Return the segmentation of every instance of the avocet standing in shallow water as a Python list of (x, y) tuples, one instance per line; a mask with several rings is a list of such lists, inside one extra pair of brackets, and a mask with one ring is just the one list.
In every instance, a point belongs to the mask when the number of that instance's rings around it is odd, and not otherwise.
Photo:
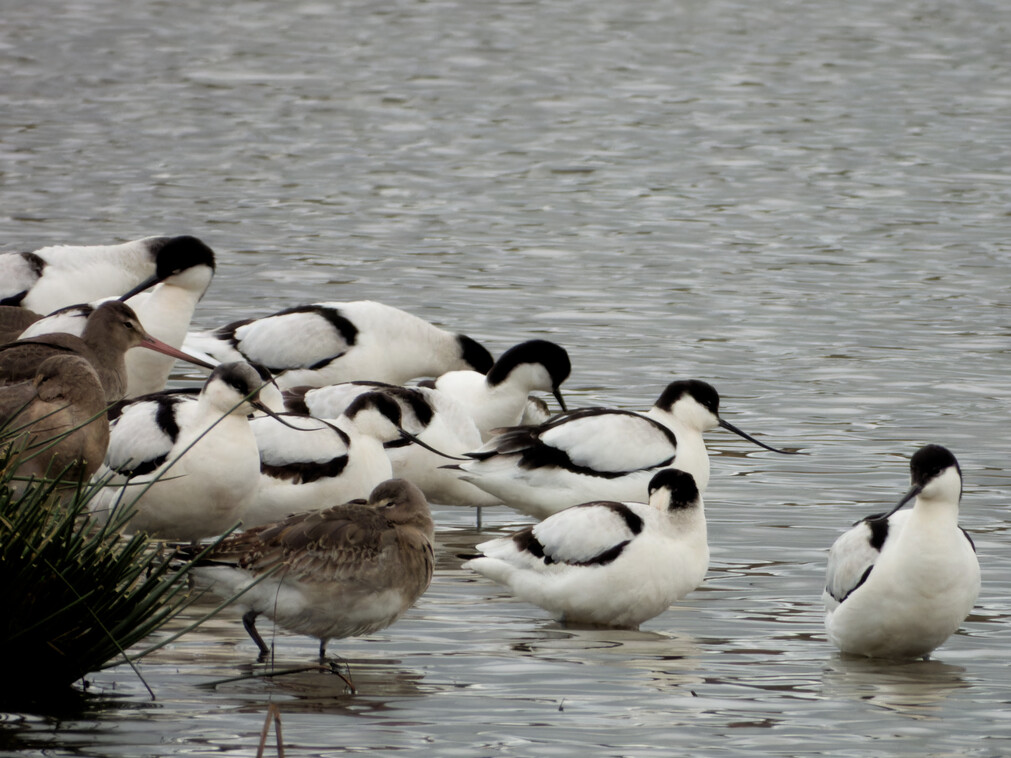
[(653, 475), (648, 487), (648, 503), (590, 502), (570, 507), (510, 536), (477, 545), (482, 554), (463, 565), (509, 588), (514, 595), (551, 612), (560, 622), (634, 629), (657, 615), (701, 584), (708, 568), (709, 554), (703, 500), (691, 474), (671, 467)]
[(471, 369), (484, 373), (492, 367), (493, 359), (485, 348), (467, 336), (449, 332), (402, 310), (373, 301), (325, 302), (289, 308), (262, 318), (237, 321), (209, 332), (191, 333), (185, 343), (187, 348), (205, 353), (219, 360), (247, 360), (264, 366), (274, 373), (281, 388), (304, 386), (316, 387), (356, 380), (372, 380), (398, 384), (420, 377), (435, 377), (452, 370)]
[(268, 416), (254, 418), (251, 422), (260, 455), (260, 483), (257, 491), (242, 510), (242, 523), (248, 527), (276, 521), (299, 511), (315, 510), (366, 496), (381, 482), (393, 477), (393, 467), (385, 445), (404, 438), (403, 416), (400, 404), (381, 392), (374, 391), (361, 393), (331, 420), (302, 416), (288, 416), (284, 421)]
[[(927, 445), (915, 453), (910, 462), (912, 488), (890, 512), (865, 518), (836, 540), (829, 553), (826, 586), (823, 596), (826, 607), (825, 622), (829, 640), (843, 652), (877, 658), (906, 658), (925, 657), (955, 632), (974, 606), (980, 587), (980, 571), (972, 539), (957, 525), (962, 483), (961, 471), (954, 456), (940, 445)], [(915, 497), (913, 509), (899, 511), (902, 506)]]
[(461, 478), (499, 498), (508, 506), (540, 519), (569, 506), (596, 499), (630, 501), (641, 497), (654, 473), (671, 465), (691, 473), (701, 493), (705, 491), (711, 472), (702, 433), (721, 426), (764, 448), (780, 453), (787, 452), (765, 445), (719, 417), (719, 396), (712, 386), (700, 380), (683, 380), (670, 383), (650, 410), (644, 414), (614, 409), (590, 408), (560, 414), (538, 427), (518, 427), (504, 431), (470, 456), (473, 460), (458, 465)]

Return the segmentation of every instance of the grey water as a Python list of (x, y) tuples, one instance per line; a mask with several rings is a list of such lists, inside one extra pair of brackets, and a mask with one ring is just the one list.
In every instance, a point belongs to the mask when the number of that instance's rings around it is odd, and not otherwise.
[[(1011, 536), (1008, 525), (1011, 298), (1011, 55), (1011, 5), (998, 1), (656, 0), (387, 0), (256, 0), (115, 2), (111, 0), (5, 1), (0, 21), (0, 248), (22, 250), (59, 243), (106, 244), (152, 234), (195, 234), (218, 252), (218, 273), (194, 320), (201, 328), (318, 300), (377, 299), (483, 341), (495, 354), (534, 336), (555, 340), (571, 352), (568, 404), (646, 409), (673, 377), (702, 377), (720, 390), (724, 418), (773, 444), (801, 448), (805, 456), (779, 457), (720, 431), (709, 433), (713, 473), (706, 500), (713, 560), (705, 585), (637, 631), (570, 630), (461, 568), (457, 555), (526, 521), (506, 509), (488, 509), (480, 532), (469, 509), (436, 506), (438, 567), (432, 588), (400, 622), (379, 634), (330, 644), (349, 663), (357, 694), (328, 672), (253, 678), (255, 648), (228, 612), (131, 668), (123, 665), (87, 677), (88, 707), (60, 716), (14, 711), (0, 716), (0, 754), (23, 756), (254, 756), (270, 703), (278, 705), (288, 757), (356, 753), (458, 756), (1011, 755)], [(897, 501), (908, 485), (908, 457), (927, 441), (944, 444), (958, 456), (965, 478), (961, 523), (975, 538), (984, 575), (980, 600), (961, 630), (925, 662), (891, 664), (842, 658), (824, 640), (819, 599), (827, 547), (848, 524)], [(312, 665), (316, 642), (277, 632), (277, 669)], [(201, 375), (179, 372), (174, 383), (196, 382)]]

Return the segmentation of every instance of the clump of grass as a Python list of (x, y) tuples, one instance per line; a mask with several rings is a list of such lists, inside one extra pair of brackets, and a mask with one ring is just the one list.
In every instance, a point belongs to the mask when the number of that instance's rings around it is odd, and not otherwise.
[[(16, 481), (20, 451), (10, 438), (0, 456), (0, 647), (5, 653), (4, 676), (0, 678), (0, 701), (26, 701), (58, 694), (89, 673), (124, 660), (133, 661), (154, 649), (143, 650), (124, 659), (125, 651), (167, 623), (192, 600), (187, 576), (190, 563), (174, 560), (144, 535), (124, 536), (119, 533), (130, 513), (126, 508), (103, 526), (88, 517), (88, 505), (102, 487), (103, 482), (83, 483), (68, 487), (65, 480)], [(0, 447), (6, 443), (0, 430)]]

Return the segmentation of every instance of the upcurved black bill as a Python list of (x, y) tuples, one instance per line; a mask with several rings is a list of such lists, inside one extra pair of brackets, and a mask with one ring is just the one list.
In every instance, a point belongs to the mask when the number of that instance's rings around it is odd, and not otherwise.
[(117, 298), (119, 301), (124, 302), (136, 295), (151, 288), (160, 283), (163, 279), (155, 275), (153, 275), (137, 285), (126, 293)]
[(922, 491), (923, 487), (922, 485), (913, 485), (910, 489), (897, 504), (888, 512), (876, 517), (872, 520), (877, 521), (881, 521), (885, 520), (898, 511), (907, 503), (918, 495)]
[(278, 414), (272, 410), (261, 401), (257, 399), (257, 400), (249, 400), (251, 406), (262, 413), (271, 417), (280, 423), (288, 427), (298, 431), (312, 431), (314, 430), (294, 425), (286, 421)]
[(469, 458), (447, 454), (434, 448), (423, 441), (415, 435), (401, 428), (399, 430), (400, 434), (403, 438), (428, 450), (442, 457), (453, 460), (469, 460)]
[(796, 454), (800, 451), (792, 450), (783, 450), (772, 447), (762, 442), (746, 433), (725, 420), (719, 419), (719, 426), (728, 430), (757, 445), (770, 451), (782, 454)]

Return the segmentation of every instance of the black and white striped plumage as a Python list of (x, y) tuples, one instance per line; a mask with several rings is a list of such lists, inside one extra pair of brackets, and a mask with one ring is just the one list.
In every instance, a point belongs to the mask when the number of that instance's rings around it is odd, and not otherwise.
[(465, 566), (509, 588), (515, 596), (548, 610), (563, 623), (633, 628), (662, 612), (701, 583), (708, 567), (709, 554), (702, 500), (691, 474), (670, 467), (653, 475), (648, 488), (649, 503), (589, 502), (567, 508), (522, 531), (477, 545), (483, 555), (465, 562)]
[(393, 477), (393, 469), (385, 444), (401, 439), (402, 416), (400, 407), (380, 392), (366, 392), (356, 397), (336, 418), (324, 419), (305, 416), (285, 415), (282, 421), (270, 416), (260, 416), (250, 421), (260, 456), (259, 487), (241, 511), (242, 523), (248, 527), (276, 521), (299, 511), (318, 510), (343, 502), (365, 497), (379, 483)]
[(556, 415), (540, 426), (507, 429), (471, 455), (472, 461), (460, 464), (461, 477), (502, 500), (506, 505), (540, 519), (571, 505), (599, 498), (622, 501), (640, 498), (653, 474), (672, 465), (691, 473), (703, 493), (709, 481), (709, 460), (702, 435), (706, 431), (721, 426), (767, 448), (718, 416), (719, 396), (712, 386), (698, 379), (671, 382), (646, 414), (606, 408), (583, 409)]
[[(286, 399), (292, 409), (321, 418), (334, 419), (357, 397), (368, 392), (380, 392), (401, 406), (402, 428), (442, 453), (459, 456), (480, 446), (481, 437), (473, 419), (460, 404), (444, 393), (429, 387), (407, 387), (375, 382), (349, 382), (320, 388), (287, 392)], [(421, 488), (430, 502), (446, 505), (473, 506), (479, 507), (499, 504), (499, 500), (473, 485), (461, 480), (455, 471), (446, 469), (447, 458), (401, 437), (386, 443), (386, 451), (391, 463), (394, 476), (407, 479)]]
[[(215, 262), (213, 250), (196, 242), (185, 249), (186, 255), (178, 255), (161, 261), (156, 277), (159, 281), (148, 291), (138, 292), (126, 301), (136, 314), (147, 333), (174, 348), (180, 348), (185, 338), (196, 306), (208, 289), (215, 271)], [(150, 351), (132, 350), (125, 355), (127, 383), (126, 397), (136, 397), (163, 390), (176, 358)], [(32, 324), (20, 335), (20, 339), (59, 332), (81, 335), (88, 317), (101, 301), (88, 302), (60, 308)]]

